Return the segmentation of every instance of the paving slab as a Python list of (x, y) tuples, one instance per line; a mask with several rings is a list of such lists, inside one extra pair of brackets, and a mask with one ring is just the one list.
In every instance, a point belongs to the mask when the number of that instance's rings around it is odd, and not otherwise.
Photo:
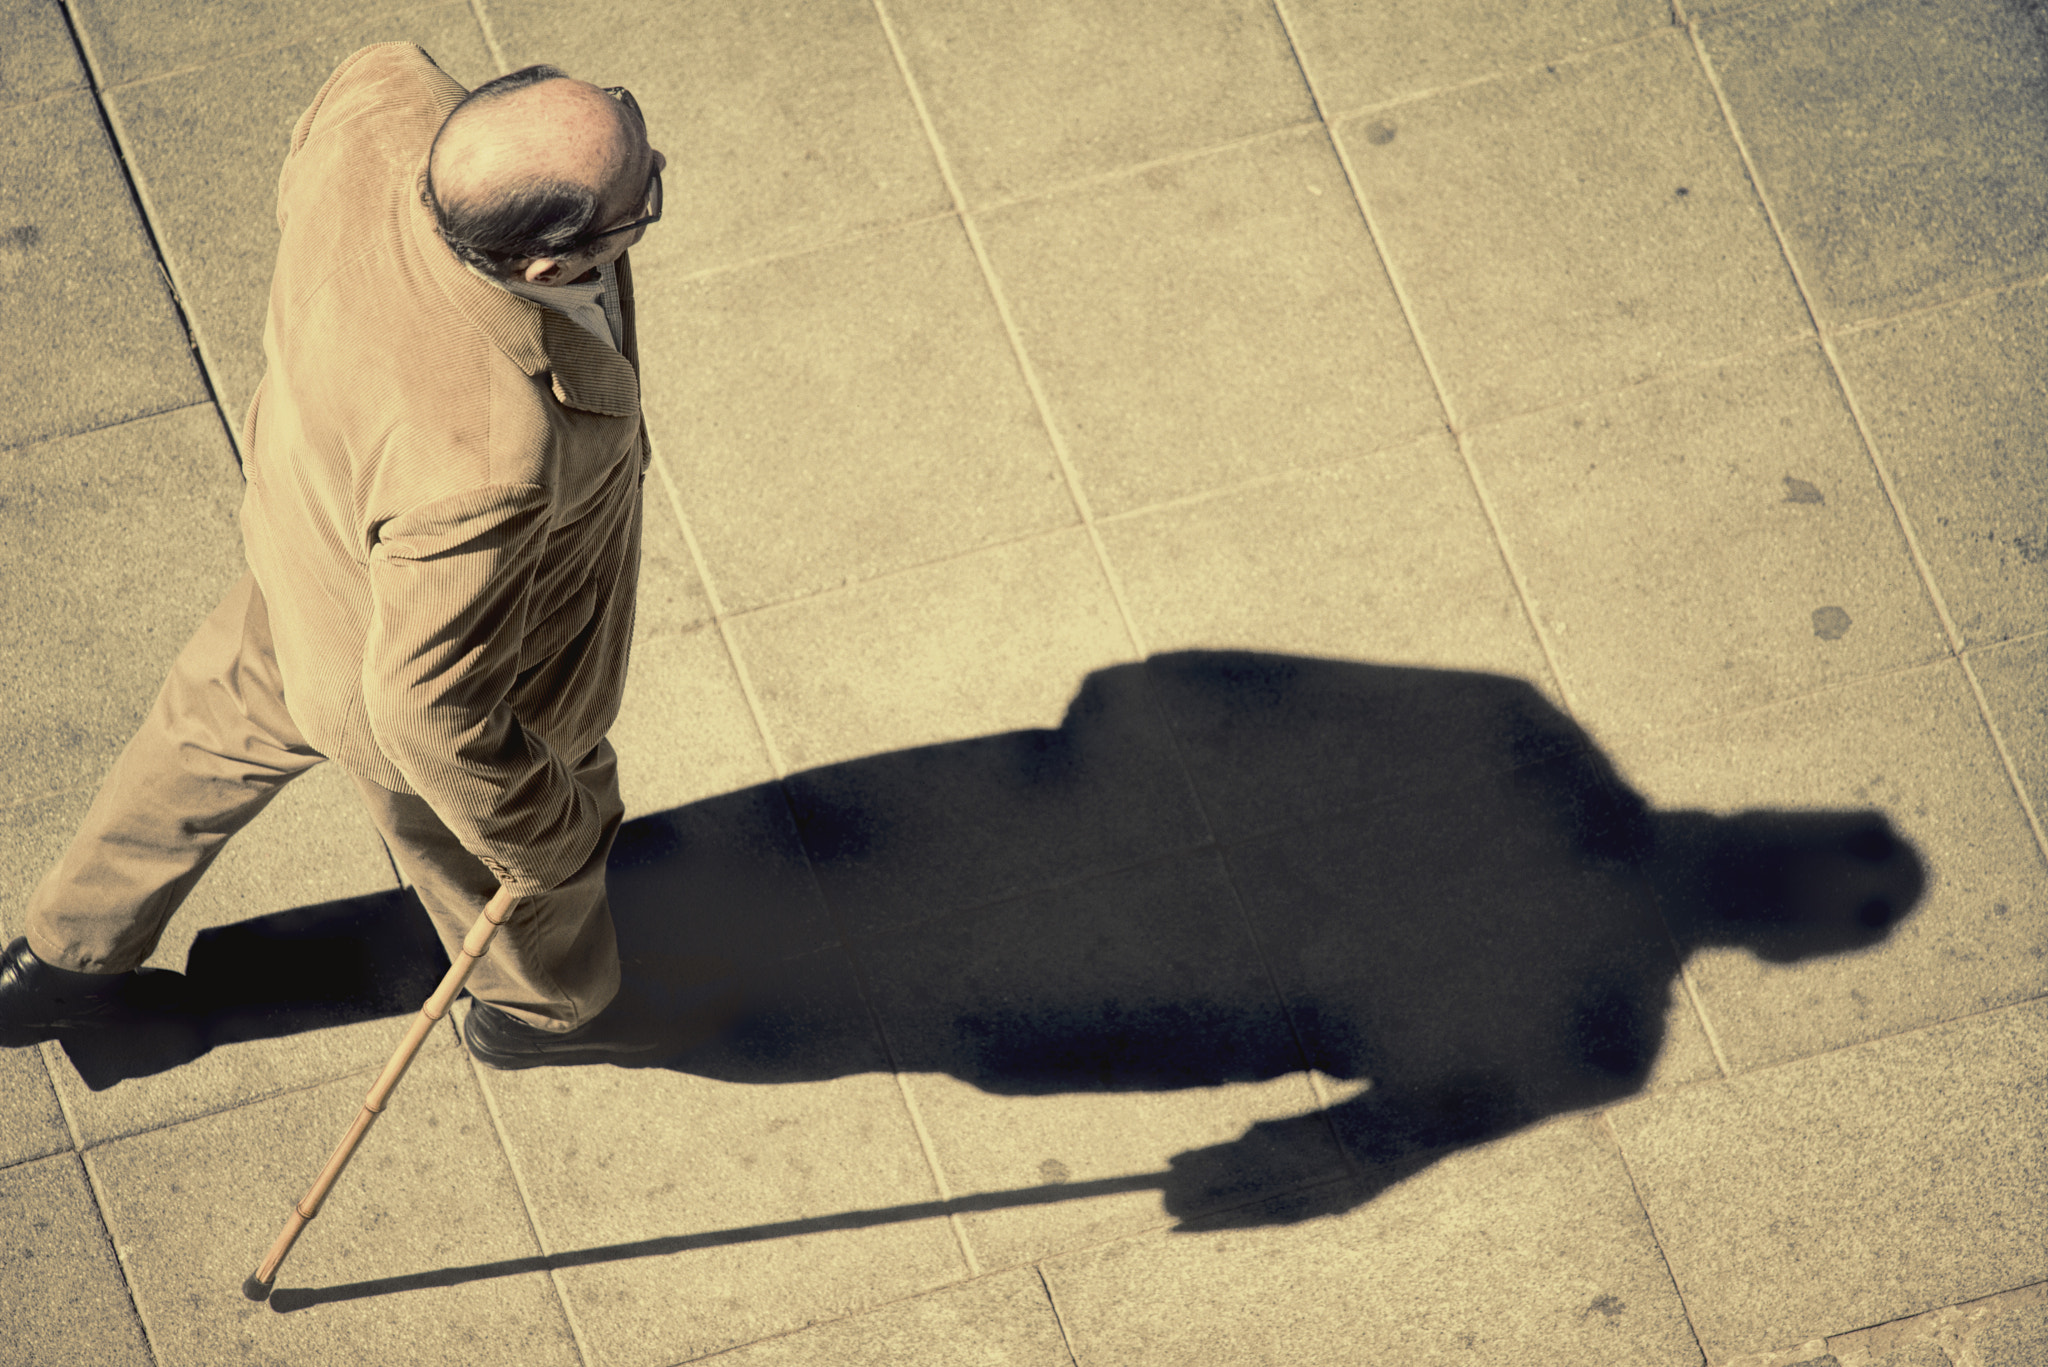
[(1033, 539), (733, 621), (733, 635), (778, 750), (793, 772), (787, 782), (807, 851), (829, 900), (854, 933), (897, 926), (941, 911), (1053, 885), (1195, 845), (1205, 837), (1201, 816), (1140, 670), (1113, 667), (1129, 659), (1128, 639), (1086, 536), (1076, 531)]
[(4, 1110), (0, 1110), (0, 1168), (70, 1149), (72, 1141), (40, 1049), (21, 1047), (0, 1051), (0, 1094), (8, 1098)]
[(16, 797), (97, 783), (145, 714), (170, 664), (198, 624), (243, 571), (235, 520), (241, 492), (229, 444), (214, 408), (193, 406), (122, 425), (0, 453), (0, 576), (9, 586), (5, 621), (0, 623), (0, 693), (8, 699), (0, 734), (0, 764)]
[(1207, 498), (1105, 521), (1098, 532), (1141, 640), (1148, 653), (1207, 648), (1266, 651), (1380, 663), (1482, 669), (1541, 679), (1548, 669), (1455, 445), (1446, 435), (1437, 436), (1316, 470), (1294, 472)]
[[(1972, 1367), (2024, 1367), (2048, 1354), (2048, 1282), (2026, 1287), (1825, 1340), (1826, 1351), (1835, 1356), (1842, 1367), (1954, 1367), (1959, 1363)], [(1748, 1367), (1738, 1362), (1729, 1367)]]
[(698, 6), (682, 25), (666, 10), (625, 0), (586, 6), (575, 25), (563, 26), (558, 8), (531, 0), (491, 0), (488, 19), (511, 68), (546, 61), (599, 84), (629, 86), (647, 117), (651, 138), (669, 157), (664, 193), (688, 211), (669, 215), (634, 248), (636, 262), (691, 272), (817, 247), (841, 238), (952, 210), (953, 204), (875, 8), (865, 0), (827, 0), (798, 7)]
[[(359, 18), (346, 6), (319, 5), (319, 22), (276, 31), (277, 46), (235, 53), (236, 44), (208, 42), (188, 55), (206, 65), (106, 91), (105, 102), (198, 341), (203, 348), (223, 407), (237, 427), (265, 367), (262, 341), (278, 238), (276, 207), (277, 182), (294, 125), (335, 67), (351, 53), (374, 42), (416, 41), (454, 78), (472, 87), (496, 74), (470, 5), (445, 2), (372, 18), (384, 6), (365, 6)], [(174, 52), (187, 23), (199, 17), (187, 7), (127, 7), (105, 14), (107, 29), (136, 44), (136, 63), (149, 51)], [(279, 6), (248, 6), (250, 24), (258, 31), (279, 17)], [(320, 35), (296, 41), (308, 26)]]
[(722, 607), (741, 612), (1079, 520), (986, 285), (958, 222), (948, 219), (688, 281), (654, 268), (638, 286), (651, 298), (640, 325), (649, 418)]
[[(1164, 860), (1048, 894), (1011, 901), (859, 944), (855, 949), (895, 1066), (904, 1073), (950, 1191), (960, 1197), (995, 1194), (961, 1219), (981, 1267), (1004, 1267), (1101, 1242), (1344, 1173), (1341, 1154), (1320, 1122), (1289, 1128), (1284, 1142), (1262, 1144), (1258, 1123), (1306, 1115), (1319, 1104), (1218, 854), (1208, 851)], [(1216, 1147), (1232, 1150), (1202, 1173), (1169, 1173), (1176, 1155)], [(1086, 1184), (1147, 1176), (1153, 1180), (1131, 1191), (1091, 1193)]]
[(861, 1315), (735, 1349), (723, 1358), (734, 1367), (804, 1367), (827, 1362), (899, 1363), (904, 1367), (933, 1367), (971, 1362), (978, 1367), (1072, 1367), (1057, 1317), (1036, 1269), (1022, 1268), (980, 1278)]
[(1588, 396), (1808, 331), (1808, 318), (1710, 87), (1684, 35), (1669, 33), (1340, 122), (1336, 134), (1357, 177), (1373, 228), (1461, 427)]
[(2038, 213), (2017, 207), (2048, 202), (2048, 92), (2038, 77), (2048, 46), (2025, 9), (1989, 0), (1930, 5), (1904, 0), (1763, 7), (1698, 24), (1700, 39), (1815, 308), (1825, 324), (1882, 317), (2048, 270), (2048, 231)]
[(1798, 346), (1679, 376), (1475, 432), (1468, 441), (1501, 527), (1579, 715), (1600, 735), (1668, 726), (1796, 695), (1830, 684), (1940, 658), (1946, 647), (1887, 498), (1819, 349)]
[(1452, 1157), (1344, 1215), (1318, 1215), (1305, 1197), (1266, 1206), (1267, 1226), (1158, 1233), (1051, 1260), (1042, 1269), (1081, 1367), (1115, 1364), (1216, 1362), (1275, 1364), (1376, 1361), (1484, 1367), (1589, 1367), (1599, 1364), (1690, 1367), (1702, 1360), (1619, 1156), (1593, 1121), (1573, 1118)]
[(153, 1367), (154, 1361), (78, 1157), (68, 1154), (0, 1171), (0, 1303), (8, 1306), (10, 1323), (6, 1343), (0, 1343), (0, 1362), (23, 1365), (87, 1361), (112, 1367)]
[(1665, 0), (1559, 0), (1549, 4), (1503, 10), (1484, 0), (1456, 0), (1424, 6), (1361, 7), (1338, 0), (1289, 0), (1283, 10), (1306, 72), (1327, 117), (1438, 90), (1616, 43), (1671, 24), (1673, 11)]
[(82, 91), (60, 94), (14, 109), (0, 138), (0, 181), (10, 188), (0, 219), (0, 285), (10, 301), (0, 335), (13, 358), (9, 403), (0, 418), (0, 448), (23, 445), (207, 401), (206, 390), (92, 96)]
[(2041, 708), (2042, 680), (2048, 677), (2048, 637), (2035, 636), (1971, 655), (1971, 665), (1984, 692), (1991, 717), (2012, 759), (2020, 784), (2037, 817), (2048, 812), (2048, 717)]
[(2039, 321), (2044, 291), (2035, 285), (1994, 294), (1843, 334), (1835, 342), (1845, 381), (1903, 504), (1937, 588), (1966, 644), (1973, 646), (2048, 629), (2048, 476), (2033, 455), (2048, 437), (2040, 378), (2048, 359), (2048, 329)]
[(2048, 897), (2041, 856), (1958, 666), (1949, 664), (1877, 680), (1645, 742), (1616, 746), (1616, 758), (1630, 779), (1659, 806), (1731, 813), (1746, 809), (1881, 812), (1927, 867), (1925, 897), (1883, 943), (1861, 950), (1791, 962), (1768, 962), (1739, 947), (1704, 949), (1689, 967), (1704, 1011), (1730, 1067), (1740, 1072), (1988, 1010), (2048, 991)]
[(1057, 726), (1079, 681), (1092, 669), (1127, 661), (1131, 648), (1086, 537), (1078, 529), (1006, 545), (769, 611), (733, 618), (730, 625), (742, 664), (753, 679), (776, 746), (791, 768), (830, 763), (872, 753), (981, 735), (1010, 726)]
[[(580, 1360), (559, 1300), (536, 1259), (539, 1252), (469, 1063), (455, 1050), (421, 1057), (284, 1265), (269, 1303), (249, 1302), (240, 1289), (360, 1108), (375, 1071), (94, 1148), (87, 1159), (106, 1203), (108, 1221), (161, 1367), (267, 1360), (309, 1364), (509, 1362), (570, 1365)], [(478, 1264), (512, 1263), (504, 1274), (461, 1280), (445, 1272)]]
[(636, 597), (635, 641), (689, 634), (709, 623), (714, 615), (708, 591), (699, 572), (674, 492), (672, 473), (661, 455), (662, 444), (658, 433), (649, 433), (649, 443), (655, 453), (642, 487), (643, 514), (640, 574)]
[(2048, 1263), (2040, 1239), (2048, 1182), (2038, 1132), (2048, 1060), (2048, 1005), (2034, 1002), (1699, 1087), (1644, 1099), (1610, 1113), (1628, 1165), (1709, 1360), (1874, 1325), (2041, 1279)]
[(944, 153), (970, 208), (1033, 194), (1049, 186), (1312, 120), (1316, 113), (1280, 21), (1267, 5), (1241, 0), (1137, 0), (1106, 10), (1079, 0), (1020, 8), (997, 0), (891, 0), (885, 8)]
[(176, 0), (79, 0), (71, 7), (81, 43), (102, 89), (221, 62), (242, 61), (315, 35), (362, 26), (405, 6), (401, 0), (236, 0), (202, 10)]
[(1285, 470), (1335, 461), (1398, 444), (1442, 425), (1442, 412), (1324, 129), (1289, 131), (990, 213), (978, 220), (986, 249), (1092, 510), (1107, 515)]
[(0, 107), (26, 103), (57, 91), (86, 85), (86, 74), (75, 49), (58, 0), (6, 0), (0, 7), (0, 30), (7, 33), (9, 42), (4, 53), (0, 53)]
[(863, 1021), (867, 1039), (841, 1034), (795, 1064), (818, 1063), (829, 1079), (758, 1087), (662, 1069), (542, 1069), (487, 1077), (516, 1169), (572, 1314), (595, 1358), (624, 1367), (659, 1367), (843, 1316), (958, 1280), (967, 1271), (899, 1091)]
[(624, 705), (609, 737), (620, 754), (621, 787), (629, 820), (774, 779), (773, 769), (719, 631), (705, 626), (682, 634), (652, 634), (640, 619)]

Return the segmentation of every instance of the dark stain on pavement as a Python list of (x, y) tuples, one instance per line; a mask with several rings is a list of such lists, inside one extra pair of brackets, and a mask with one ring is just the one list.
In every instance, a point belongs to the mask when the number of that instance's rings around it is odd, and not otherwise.
[(1384, 146), (1392, 142), (1397, 134), (1397, 126), (1389, 121), (1377, 120), (1365, 126), (1364, 135), (1369, 144), (1376, 146)]
[(1825, 502), (1823, 492), (1813, 483), (1787, 475), (1783, 480), (1786, 490), (1783, 502), (1801, 504), (1821, 504)]
[(41, 235), (39, 226), (30, 224), (13, 227), (0, 232), (0, 249), (25, 252), (39, 244)]
[(1813, 633), (1822, 640), (1840, 640), (1848, 634), (1853, 623), (1849, 614), (1839, 606), (1830, 605), (1817, 608), (1812, 612)]

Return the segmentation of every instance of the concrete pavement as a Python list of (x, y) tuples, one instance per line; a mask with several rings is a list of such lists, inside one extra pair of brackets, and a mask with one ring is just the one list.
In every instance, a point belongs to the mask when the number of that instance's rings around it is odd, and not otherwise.
[(366, 42), (413, 40), (467, 85), (541, 59), (634, 91), (668, 160), (666, 217), (635, 250), (652, 473), (636, 671), (616, 739), (631, 819), (613, 863), (631, 1009), (678, 1045), (662, 1067), (487, 1071), (440, 1029), (263, 1307), (238, 1288), (349, 1119), (439, 965), (343, 775), (315, 770), (227, 849), (158, 951), (214, 1004), (202, 1035), (0, 1052), (0, 1363), (1041, 1364), (1435, 1363), (1493, 1367), (2035, 1367), (2048, 1360), (2048, 709), (2048, 82), (2048, 20), (2006, 0), (1551, 0), (1523, 7), (1324, 0), (817, 0), (802, 6), (327, 0), (0, 0), (0, 332), (15, 359), (0, 414), (1, 930), (8, 936), (186, 635), (240, 572), (233, 435), (260, 373), (275, 177), (289, 128), (335, 63)]

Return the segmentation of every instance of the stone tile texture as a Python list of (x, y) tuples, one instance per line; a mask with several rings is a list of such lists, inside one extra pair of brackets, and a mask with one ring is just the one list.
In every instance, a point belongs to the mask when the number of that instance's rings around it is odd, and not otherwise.
[(1810, 324), (1710, 88), (1682, 34), (1667, 33), (1340, 122), (1337, 131), (1394, 279), (1407, 298), (1425, 351), (1437, 369), (1455, 421), (1468, 425), (1599, 393), (1795, 335)]
[(958, 222), (942, 220), (671, 286), (669, 275), (650, 270), (642, 287), (674, 300), (643, 327), (650, 419), (722, 606), (738, 611), (799, 597), (1077, 521), (1050, 444)]
[(988, 214), (984, 230), (988, 254), (1090, 506), (1106, 516), (1305, 465), (1323, 464), (1405, 441), (1441, 424), (1442, 415), (1324, 131), (1291, 131)]
[(1282, 7), (1308, 76), (1326, 112), (1338, 114), (1428, 93), (1627, 40), (1670, 23), (1671, 9), (1656, 0), (1561, 0), (1557, 3), (1502, 9), (1480, 0), (1422, 5), (1364, 7), (1337, 0), (1292, 0)]
[(1081, 0), (1023, 6), (1001, 0), (891, 0), (884, 8), (960, 189), (971, 206), (1033, 194), (1060, 182), (1111, 171), (1311, 120), (1315, 110), (1278, 17), (1268, 5), (1241, 0), (1136, 0), (1108, 10)]
[(0, 1171), (0, 1302), (8, 1306), (10, 1326), (0, 1361), (22, 1363), (91, 1361), (113, 1367), (143, 1367), (154, 1362), (83, 1169), (75, 1155), (66, 1154)]
[(2044, 1070), (2041, 1003), (2034, 1003), (1748, 1075), (1723, 1085), (1651, 1098), (1617, 1110), (1612, 1118), (1631, 1172), (1709, 1360), (1801, 1339), (1837, 1324), (1873, 1325), (2040, 1280), (2048, 1264), (2038, 1237), (2045, 1184), (2038, 1123)]
[(1887, 497), (1821, 353), (1803, 346), (1682, 375), (1483, 429), (1470, 437), (1472, 456), (1573, 702), (1596, 730), (1651, 729), (1751, 707), (1849, 679), (1926, 662), (1943, 654), (1944, 641)]
[(1768, 5), (1699, 24), (1699, 37), (1814, 306), (1825, 324), (1880, 317), (1971, 293), (2048, 268), (2048, 234), (2038, 213), (2019, 208), (2048, 201), (2048, 130), (2040, 117), (2048, 98), (2040, 71), (2048, 43), (2030, 7), (1985, 0), (1927, 5), (1911, 0), (1867, 0), (1863, 3)]
[(446, 963), (336, 766), (308, 773), (227, 848), (156, 949), (192, 993), (187, 1016), (0, 1053), (0, 1364), (803, 1363), (1545, 1367), (2039, 1367), (2044, 1351), (2042, 1056), (2048, 1045), (2048, 634), (2042, 481), (2048, 20), (2030, 0), (1050, 0), (595, 1), (570, 15), (531, 0), (0, 0), (0, 342), (0, 938), (8, 938), (189, 631), (240, 573), (233, 437), (261, 367), (279, 155), (304, 102), (356, 45), (410, 39), (468, 85), (538, 60), (635, 93), (667, 162), (665, 217), (634, 247), (650, 468), (635, 654), (616, 737), (628, 810), (609, 871), (626, 1022), (674, 1051), (639, 1065), (486, 1070), (442, 1022), (263, 1306), (238, 1293)]
[(1383, 1360), (1532, 1367), (1699, 1362), (1682, 1306), (1667, 1277), (1648, 1254), (1654, 1243), (1618, 1155), (1593, 1124), (1571, 1120), (1447, 1162), (1344, 1216), (1316, 1218), (1306, 1196), (1274, 1204), (1268, 1227), (1162, 1233), (1048, 1261), (1047, 1279), (1080, 1363), (1228, 1361), (1249, 1364)]
[(64, 439), (0, 452), (0, 577), (7, 584), (5, 620), (0, 622), (0, 675), (7, 723), (0, 747), (14, 798), (96, 784), (145, 714), (178, 650), (242, 572), (235, 520), (240, 486), (218, 411), (203, 404)]
[(2033, 456), (2047, 436), (2040, 378), (2048, 358), (2048, 334), (2041, 322), (2042, 289), (2030, 286), (1977, 298), (1952, 309), (1922, 312), (1842, 336), (1837, 343), (1847, 384), (1910, 521), (1932, 577), (1965, 644), (1975, 646), (2048, 629), (2048, 477)]
[(8, 1099), (8, 1106), (0, 1115), (0, 1168), (70, 1149), (71, 1140), (40, 1049), (16, 1049), (0, 1055), (0, 1090)]
[(70, 38), (58, 0), (9, 0), (0, 7), (0, 26), (9, 36), (7, 48), (0, 56), (0, 106), (22, 105), (54, 92), (85, 84), (86, 74)]
[(0, 139), (0, 182), (9, 188), (0, 206), (0, 287), (8, 302), (0, 327), (12, 361), (7, 404), (0, 411), (0, 450), (205, 402), (208, 394), (115, 152), (90, 93), (67, 92), (12, 110)]

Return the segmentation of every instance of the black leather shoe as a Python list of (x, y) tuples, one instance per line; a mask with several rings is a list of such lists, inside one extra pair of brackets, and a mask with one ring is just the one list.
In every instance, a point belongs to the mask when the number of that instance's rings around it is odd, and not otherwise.
[(0, 1047), (18, 1047), (54, 1037), (67, 1031), (108, 1028), (126, 1022), (138, 997), (162, 971), (149, 969), (117, 974), (94, 974), (61, 969), (41, 961), (29, 948), (25, 938), (16, 938), (0, 956)]
[(464, 1040), (473, 1056), (492, 1069), (511, 1070), (543, 1065), (656, 1062), (674, 1048), (654, 1034), (622, 1030), (617, 1015), (602, 1014), (567, 1032), (548, 1031), (528, 1024), (488, 1004), (473, 1000), (463, 1030)]

